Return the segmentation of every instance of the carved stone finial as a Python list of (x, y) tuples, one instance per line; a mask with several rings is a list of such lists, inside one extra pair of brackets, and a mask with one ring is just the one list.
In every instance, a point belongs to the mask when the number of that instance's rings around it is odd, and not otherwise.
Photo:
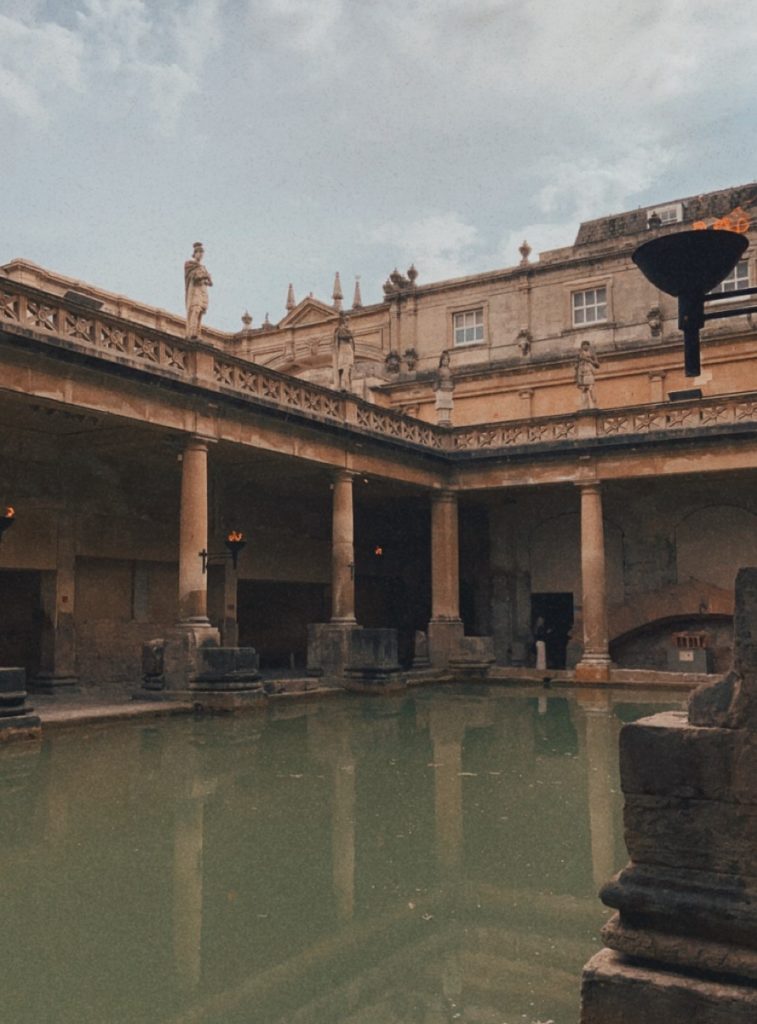
[(360, 276), (356, 274), (354, 293), (352, 306), (355, 309), (361, 308), (363, 304), (362, 300), (360, 284)]
[(266, 312), (263, 325), (264, 327), (268, 327), (272, 326), (269, 318), (269, 314), (270, 313)]
[(528, 265), (530, 261), (529, 258), (532, 249), (525, 238), (519, 249), (521, 256), (520, 265), (523, 266)]
[(244, 330), (250, 330), (253, 320), (253, 319), (248, 310), (247, 309), (243, 315), (242, 314), (241, 320), (244, 326)]
[(289, 283), (288, 287), (286, 303), (286, 308), (288, 312), (295, 308), (296, 304), (295, 296), (293, 287), (293, 283)]
[(333, 308), (338, 311), (342, 309), (342, 305), (343, 295), (341, 285), (339, 272), (337, 270), (335, 276), (332, 295), (333, 301)]
[(202, 242), (195, 242), (193, 246), (193, 254), (191, 259), (186, 261), (184, 265), (186, 316), (186, 339), (199, 338), (201, 320), (208, 308), (208, 289), (213, 283), (209, 273), (203, 264), (204, 250)]
[(413, 372), (417, 366), (418, 358), (418, 354), (415, 348), (411, 347), (406, 349), (403, 355), (408, 371)]
[(414, 264), (411, 264), (407, 271), (407, 277), (410, 282), (413, 287), (418, 276), (418, 272)]

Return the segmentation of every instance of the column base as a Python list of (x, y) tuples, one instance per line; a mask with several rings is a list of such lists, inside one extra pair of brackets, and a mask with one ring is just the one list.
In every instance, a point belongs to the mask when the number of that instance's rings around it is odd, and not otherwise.
[(353, 618), (342, 620), (333, 620), (327, 623), (310, 623), (307, 628), (307, 675), (342, 675), (349, 661), (350, 653), (350, 638), (353, 632), (362, 629)]
[(757, 1018), (757, 989), (750, 985), (703, 979), (694, 975), (679, 973), (630, 961), (612, 950), (604, 949), (588, 962), (583, 971), (581, 1024), (625, 1024), (631, 1020), (636, 1024), (658, 1024), (662, 1021), (684, 1021), (688, 1024), (752, 1024)]
[(609, 657), (601, 656), (584, 656), (575, 666), (575, 682), (600, 683), (609, 682), (612, 663)]
[(458, 619), (431, 619), (428, 625), (428, 638), (429, 656), (432, 667), (436, 669), (443, 669), (449, 667), (450, 660), (459, 655), (464, 634), (464, 626), (462, 620)]
[(41, 672), (31, 680), (28, 688), (29, 692), (49, 695), (53, 695), (60, 692), (69, 693), (78, 692), (79, 684), (79, 677), (75, 675), (56, 675), (52, 673), (47, 673)]

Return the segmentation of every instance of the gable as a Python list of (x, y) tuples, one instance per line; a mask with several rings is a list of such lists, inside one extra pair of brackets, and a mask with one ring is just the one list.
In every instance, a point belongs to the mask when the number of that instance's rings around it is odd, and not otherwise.
[(327, 319), (336, 319), (338, 313), (331, 307), (317, 299), (309, 297), (300, 302), (296, 307), (289, 312), (279, 324), (279, 328), (302, 326), (322, 322)]

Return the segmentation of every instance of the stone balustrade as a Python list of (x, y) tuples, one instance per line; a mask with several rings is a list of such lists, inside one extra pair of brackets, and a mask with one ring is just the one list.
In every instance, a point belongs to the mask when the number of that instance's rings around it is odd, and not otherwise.
[(385, 438), (394, 442), (452, 455), (491, 454), (498, 451), (533, 450), (541, 446), (557, 447), (579, 443), (605, 445), (617, 438), (682, 436), (685, 431), (726, 432), (757, 422), (757, 392), (604, 410), (584, 410), (568, 414), (452, 428), (432, 424), (365, 401), (353, 395), (335, 391), (238, 358), (207, 342), (191, 341), (90, 308), (86, 302), (60, 299), (24, 283), (0, 279), (0, 329), (52, 345), (84, 352), (146, 372), (176, 378), (220, 392), (248, 398), (255, 403)]

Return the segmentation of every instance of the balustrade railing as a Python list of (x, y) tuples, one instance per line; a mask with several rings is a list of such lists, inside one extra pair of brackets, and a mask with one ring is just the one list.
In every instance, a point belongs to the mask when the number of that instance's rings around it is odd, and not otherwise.
[(105, 360), (126, 363), (146, 371), (178, 377), (211, 388), (244, 396), (260, 403), (397, 441), (438, 451), (481, 453), (580, 442), (609, 442), (614, 438), (661, 434), (668, 437), (689, 430), (757, 424), (757, 392), (607, 410), (585, 410), (570, 414), (453, 428), (443, 428), (238, 358), (207, 344), (187, 341), (151, 328), (142, 327), (102, 311), (92, 311), (17, 282), (0, 278), (0, 328), (30, 332), (50, 343), (85, 348)]

